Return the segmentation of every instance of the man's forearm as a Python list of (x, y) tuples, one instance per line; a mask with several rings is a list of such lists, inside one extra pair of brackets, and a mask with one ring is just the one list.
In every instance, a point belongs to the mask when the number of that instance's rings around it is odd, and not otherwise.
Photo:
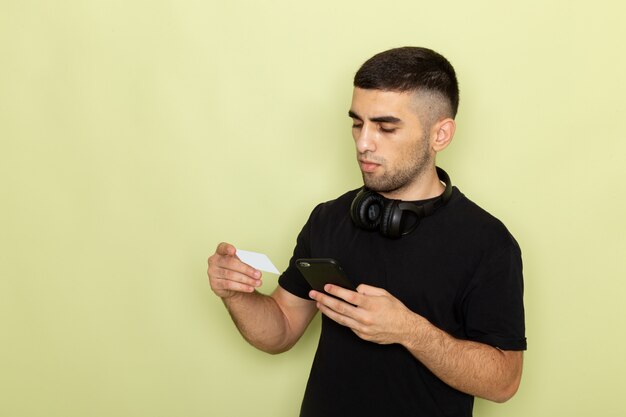
[(456, 339), (430, 323), (421, 316), (414, 315), (408, 320), (410, 330), (406, 333), (407, 337), (402, 343), (410, 352), (444, 382), (456, 389), (463, 392), (497, 402), (504, 402), (514, 395), (520, 383), (522, 366), (522, 352), (503, 351), (481, 343)]
[(283, 352), (289, 349), (292, 344), (289, 339), (289, 330), (288, 323), (281, 309), (273, 298), (256, 292), (250, 293), (238, 293), (231, 297), (222, 299), (240, 333), (250, 344), (263, 351), (274, 354)]

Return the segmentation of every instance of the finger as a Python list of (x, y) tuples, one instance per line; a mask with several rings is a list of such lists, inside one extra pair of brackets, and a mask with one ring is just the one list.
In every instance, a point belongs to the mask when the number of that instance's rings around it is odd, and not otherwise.
[(360, 323), (352, 317), (344, 315), (325, 304), (321, 302), (317, 302), (317, 307), (321, 313), (328, 317), (334, 321), (341, 325), (349, 328), (356, 331), (361, 328)]
[(351, 317), (355, 317), (360, 313), (356, 310), (358, 309), (352, 305), (351, 305), (346, 302), (329, 295), (316, 291), (311, 291), (310, 294), (311, 298), (312, 298), (318, 302), (318, 306), (321, 305), (325, 307), (329, 308), (338, 313), (342, 315)]
[(360, 294), (372, 296), (383, 296), (389, 293), (384, 289), (364, 284), (360, 284), (357, 288), (356, 291)]
[(220, 263), (220, 265), (227, 269), (232, 270), (237, 272), (248, 276), (255, 279), (260, 279), (262, 275), (261, 271), (256, 269), (249, 265), (243, 262), (236, 257), (232, 257), (224, 257)]
[(324, 290), (328, 293), (336, 297), (338, 297), (355, 306), (357, 306), (361, 304), (363, 300), (363, 296), (355, 291), (349, 290), (339, 286), (331, 284), (325, 284)]
[[(213, 278), (237, 282), (256, 287), (261, 285), (261, 278), (260, 271), (257, 271), (247, 265), (243, 264), (242, 268), (238, 270), (232, 265), (225, 266), (215, 266), (209, 269), (209, 276)], [(250, 270), (255, 271), (251, 276), (250, 274)], [(258, 275), (255, 273), (258, 272)]]
[(219, 243), (216, 250), (216, 254), (222, 255), (225, 256), (235, 256), (236, 254), (236, 247), (226, 242), (222, 242), (220, 243)]
[(261, 285), (261, 281), (257, 281), (257, 285), (248, 285), (248, 284), (231, 280), (216, 278), (212, 283), (212, 288), (219, 290), (226, 290), (238, 292), (253, 292), (257, 287)]
[(216, 252), (213, 256), (209, 257), (208, 262), (209, 267), (208, 270), (209, 276), (214, 275), (218, 269), (232, 270), (238, 273), (243, 274), (253, 279), (260, 279), (262, 275), (261, 271), (254, 268), (249, 265), (244, 263), (235, 256), (221, 255)]

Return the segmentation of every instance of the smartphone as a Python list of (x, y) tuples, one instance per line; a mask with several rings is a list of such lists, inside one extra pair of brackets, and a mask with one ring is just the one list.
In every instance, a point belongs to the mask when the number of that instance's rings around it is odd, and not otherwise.
[(310, 286), (315, 290), (320, 292), (324, 292), (324, 285), (329, 283), (340, 286), (344, 288), (356, 291), (354, 284), (348, 279), (343, 270), (334, 259), (326, 258), (313, 258), (311, 259), (296, 259), (296, 266)]

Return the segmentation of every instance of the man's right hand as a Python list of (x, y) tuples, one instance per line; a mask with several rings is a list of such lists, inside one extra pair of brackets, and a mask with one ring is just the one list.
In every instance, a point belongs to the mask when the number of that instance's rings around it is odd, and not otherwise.
[(208, 268), (207, 272), (211, 288), (216, 295), (223, 299), (229, 298), (240, 293), (251, 293), (262, 284), (261, 277), (261, 272), (242, 262), (236, 255), (236, 248), (228, 243), (222, 242), (217, 247), (215, 253), (208, 258)]

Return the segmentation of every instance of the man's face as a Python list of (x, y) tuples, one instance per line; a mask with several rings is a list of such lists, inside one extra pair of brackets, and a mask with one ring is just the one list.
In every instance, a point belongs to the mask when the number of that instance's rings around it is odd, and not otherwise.
[(428, 132), (419, 120), (419, 100), (413, 92), (398, 92), (355, 88), (349, 115), (353, 120), (352, 134), (356, 145), (357, 157), (365, 186), (390, 198), (397, 197), (417, 182), (421, 174), (433, 164), (434, 153), (429, 146)]

